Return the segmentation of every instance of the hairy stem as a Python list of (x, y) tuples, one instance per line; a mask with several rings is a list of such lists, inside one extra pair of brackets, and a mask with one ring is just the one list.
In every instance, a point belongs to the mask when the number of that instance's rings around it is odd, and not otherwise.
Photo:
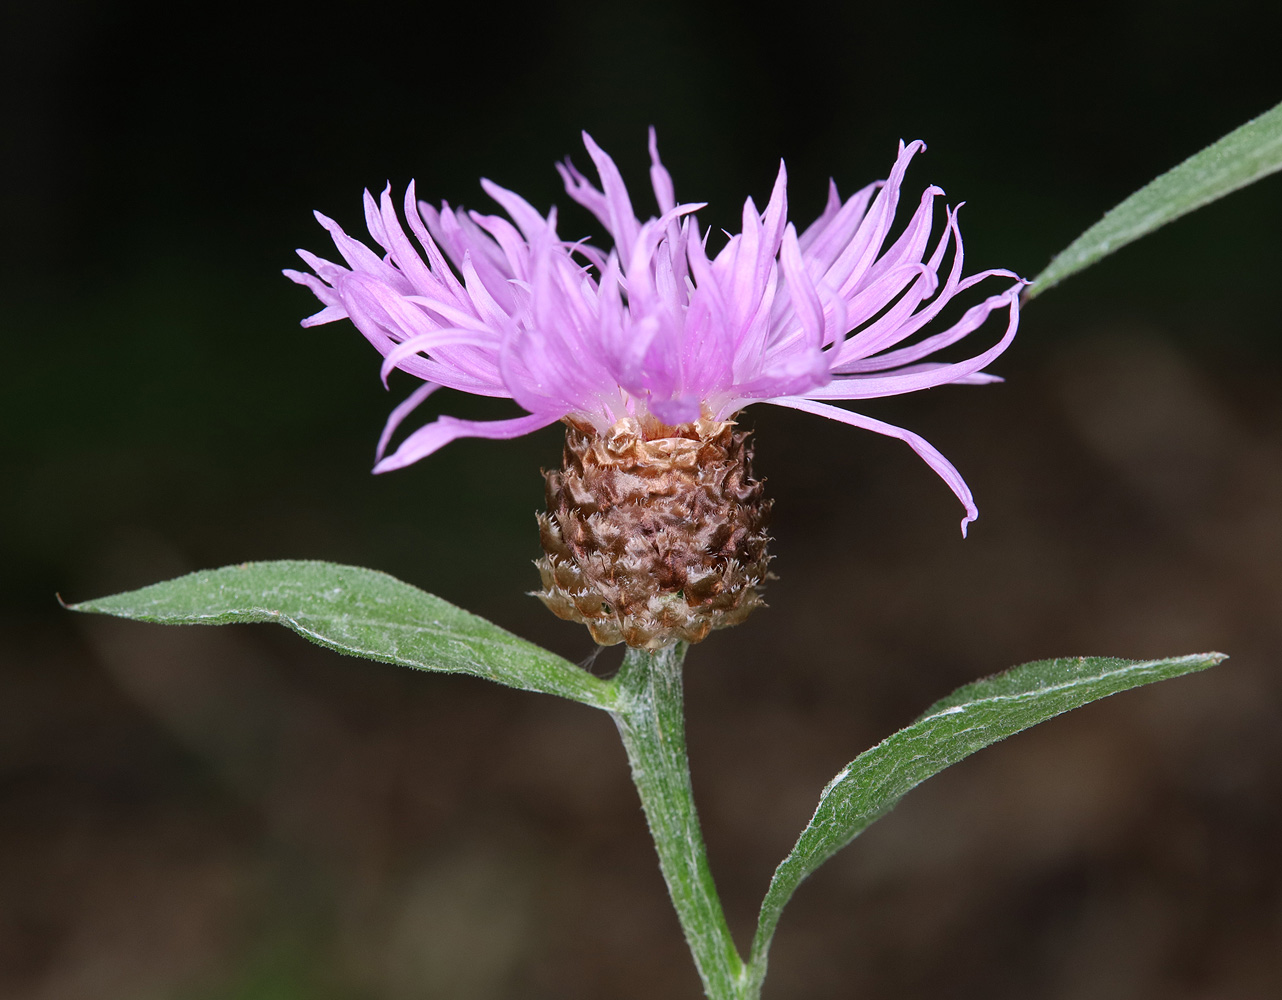
[(659, 858), (660, 867), (708, 997), (714, 1000), (747, 1000), (758, 995), (759, 982), (751, 994), (744, 992), (746, 970), (733, 942), (711, 874), (693, 798), (685, 742), (682, 673), (686, 644), (680, 643), (657, 652), (629, 649), (615, 681), (618, 699), (611, 713), (619, 730)]

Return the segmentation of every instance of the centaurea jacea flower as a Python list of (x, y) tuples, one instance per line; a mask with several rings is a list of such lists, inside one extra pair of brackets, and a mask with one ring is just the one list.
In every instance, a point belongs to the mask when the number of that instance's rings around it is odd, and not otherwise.
[[(383, 253), (372, 252), (319, 213), (347, 266), (298, 251), (315, 274), (285, 271), (325, 304), (304, 326), (349, 318), (383, 356), (383, 378), (398, 368), (424, 381), (393, 413), (378, 444), (377, 472), (403, 467), (460, 437), (514, 438), (560, 420), (568, 425), (564, 468), (547, 474), (549, 513), (541, 516), (543, 590), (539, 595), (557, 615), (587, 623), (598, 642), (657, 647), (742, 620), (757, 604), (767, 565), (765, 524), (768, 506), (749, 470), (751, 453), (733, 417), (758, 401), (803, 410), (904, 440), (945, 480), (967, 510), (961, 530), (978, 515), (970, 491), (956, 469), (924, 438), (833, 404), (943, 385), (995, 381), (981, 370), (1009, 346), (1017, 329), (1021, 280), (1000, 268), (965, 277), (957, 209), (946, 209), (942, 229), (931, 241), (938, 187), (927, 187), (904, 229), (889, 243), (905, 170), (924, 143), (901, 144), (891, 175), (842, 200), (833, 183), (822, 215), (799, 235), (788, 217), (783, 163), (764, 211), (745, 201), (741, 231), (711, 258), (692, 214), (703, 204), (679, 204), (650, 132), (650, 176), (659, 215), (639, 221), (616, 164), (585, 133), (584, 142), (602, 182), (599, 190), (568, 161), (559, 166), (568, 194), (600, 219), (615, 243), (608, 251), (558, 236), (555, 209), (545, 217), (514, 193), (483, 179), (482, 187), (510, 218), (420, 203), (411, 184), (404, 199), (405, 232), (388, 188), (377, 201), (365, 194), (367, 228)], [(385, 458), (388, 441), (405, 417), (439, 387), (515, 400), (528, 413), (508, 420), (474, 421), (442, 416), (415, 431)], [(964, 361), (944, 364), (930, 358), (975, 331), (998, 309), (1007, 311), (1006, 331), (994, 345)], [(916, 337), (956, 295), (989, 278), (1012, 278), (1008, 287), (977, 302), (948, 328)]]

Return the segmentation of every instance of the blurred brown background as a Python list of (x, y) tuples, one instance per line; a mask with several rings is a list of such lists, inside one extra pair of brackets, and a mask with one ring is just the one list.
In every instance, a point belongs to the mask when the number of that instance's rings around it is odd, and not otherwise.
[[(971, 269), (1004, 264), (1032, 277), (1070, 239), (1138, 185), (1282, 98), (1276, 59), (1279, 7), (1257, 2), (1076, 4), (1071, 14), (1019, 4), (801, 5), (759, 13), (739, 5), (352, 8), (309, 4), (276, 21), (258, 9), (65, 0), (6, 6), (1, 34), (10, 100), (2, 183), (7, 390), (1, 395), (0, 995), (18, 1000), (287, 1000), (696, 997), (698, 992), (608, 717), (550, 699), (338, 657), (270, 627), (178, 630), (75, 617), (56, 605), (244, 559), (322, 558), (383, 568), (580, 661), (593, 651), (585, 631), (554, 620), (532, 598), (540, 467), (559, 460), (556, 429), (513, 443), (461, 442), (405, 472), (367, 475), (382, 420), (410, 383), (381, 392), (373, 350), (347, 325), (300, 331), (311, 298), (276, 275), (297, 246), (326, 250), (312, 207), (360, 232), (360, 189), (418, 179), (421, 196), (482, 207), (481, 174), (561, 210), (565, 235), (594, 231), (560, 191), (552, 166), (588, 127), (642, 188), (645, 126), (654, 123), (681, 197), (711, 201), (703, 224), (734, 228), (743, 196), (767, 194), (780, 154), (788, 160), (794, 218), (814, 217), (831, 173), (845, 193), (886, 172), (899, 137), (931, 143), (908, 177), (961, 199)], [(693, 650), (688, 669), (691, 752), (711, 853), (734, 929), (746, 942), (764, 886), (830, 777), (850, 759), (962, 682), (1029, 659), (1081, 653), (1143, 657), (1221, 649), (1233, 658), (1213, 671), (1106, 701), (990, 749), (927, 784), (799, 890), (776, 939), (767, 997), (1270, 998), (1282, 993), (1282, 344), (1277, 313), (1282, 182), (1275, 177), (1128, 249), (1030, 306), (998, 387), (943, 389), (865, 407), (924, 434), (958, 465), (976, 492), (982, 516), (963, 543), (951, 495), (902, 444), (766, 406), (748, 412), (776, 506), (771, 609)], [(442, 392), (437, 411), (495, 414), (503, 409)]]

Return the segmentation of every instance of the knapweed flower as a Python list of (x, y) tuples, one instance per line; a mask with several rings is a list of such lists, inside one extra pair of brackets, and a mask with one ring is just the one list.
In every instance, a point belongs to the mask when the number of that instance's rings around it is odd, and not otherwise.
[[(956, 469), (924, 439), (908, 431), (832, 404), (909, 392), (944, 384), (996, 381), (981, 370), (1011, 344), (1018, 324), (1020, 278), (1000, 268), (965, 277), (957, 209), (946, 209), (941, 230), (934, 234), (937, 187), (927, 187), (904, 228), (890, 241), (905, 170), (924, 143), (902, 144), (890, 175), (843, 200), (832, 182), (822, 215), (800, 234), (787, 218), (786, 173), (782, 163), (765, 211), (746, 200), (741, 227), (713, 257), (693, 215), (703, 204), (679, 204), (650, 130), (650, 177), (659, 215), (639, 220), (615, 162), (585, 134), (584, 142), (602, 183), (599, 189), (568, 160), (559, 167), (568, 195), (596, 215), (614, 241), (609, 250), (558, 236), (555, 208), (545, 217), (519, 196), (484, 179), (481, 186), (510, 218), (420, 203), (411, 183), (403, 203), (407, 234), (388, 187), (378, 201), (365, 192), (366, 227), (382, 252), (371, 250), (320, 214), (346, 266), (298, 251), (315, 274), (285, 271), (325, 304), (304, 326), (349, 318), (383, 356), (382, 378), (399, 368), (424, 382), (391, 414), (378, 446), (376, 472), (405, 467), (459, 437), (514, 438), (558, 421), (568, 424), (564, 468), (547, 474), (549, 512), (541, 516), (543, 599), (556, 614), (588, 624), (598, 642), (656, 647), (678, 640), (699, 641), (713, 628), (739, 622), (756, 606), (767, 571), (765, 520), (769, 508), (749, 470), (750, 452), (733, 419), (743, 407), (761, 402), (798, 409), (904, 440), (945, 481), (966, 508), (961, 530), (978, 515), (970, 491)], [(440, 387), (514, 400), (527, 414), (506, 420), (470, 421), (443, 415), (412, 433), (386, 458), (387, 445), (403, 418)], [(998, 309), (1009, 317), (997, 343), (964, 361), (945, 363), (931, 358), (975, 331)], [(1013, 279), (945, 328), (917, 337), (954, 297), (989, 278)]]

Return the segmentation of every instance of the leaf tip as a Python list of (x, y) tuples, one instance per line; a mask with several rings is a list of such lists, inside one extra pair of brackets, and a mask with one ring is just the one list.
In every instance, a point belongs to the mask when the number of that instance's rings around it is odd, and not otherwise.
[(60, 606), (64, 610), (81, 613), (103, 613), (103, 609), (98, 606), (98, 600), (92, 599), (75, 603), (68, 603), (62, 596), (60, 592), (55, 592), (55, 598)]

